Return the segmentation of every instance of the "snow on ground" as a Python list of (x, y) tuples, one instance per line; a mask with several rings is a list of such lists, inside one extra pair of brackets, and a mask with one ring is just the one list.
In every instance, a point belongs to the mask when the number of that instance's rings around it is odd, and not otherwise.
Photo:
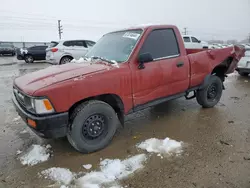
[(26, 152), (19, 157), (20, 160), (23, 165), (27, 165), (32, 166), (34, 165), (48, 160), (50, 156), (51, 150), (50, 152), (51, 146), (49, 145), (45, 146), (37, 145), (32, 145)]
[(91, 164), (87, 164), (82, 166), (84, 167), (84, 168), (88, 170), (92, 168), (92, 165)]
[(47, 179), (49, 179), (58, 183), (63, 184), (61, 187), (62, 188), (62, 187), (66, 187), (66, 185), (69, 185), (74, 178), (75, 175), (68, 169), (64, 168), (60, 168), (52, 167), (54, 168), (50, 168), (41, 172), (40, 175), (44, 176)]
[(22, 134), (28, 133), (28, 132), (25, 128), (24, 130), (19, 133)]
[(14, 118), (13, 121), (15, 122), (21, 119), (19, 115), (18, 117)]
[(100, 162), (100, 171), (93, 171), (89, 173), (78, 179), (77, 178), (76, 184), (82, 188), (101, 188), (103, 184), (111, 184), (116, 183), (117, 180), (120, 180), (127, 177), (133, 173), (137, 170), (143, 168), (143, 164), (142, 164), (146, 159), (146, 155), (144, 154), (141, 154), (137, 155), (121, 161), (120, 159), (113, 159), (115, 160), (106, 159)]
[(23, 152), (21, 150), (17, 150), (16, 154), (19, 155)]
[(158, 153), (163, 154), (178, 154), (182, 152), (182, 150), (183, 142), (179, 142), (171, 139), (167, 137), (168, 138), (162, 139), (164, 140), (153, 138), (149, 139), (137, 145), (138, 148), (145, 150), (148, 152)]

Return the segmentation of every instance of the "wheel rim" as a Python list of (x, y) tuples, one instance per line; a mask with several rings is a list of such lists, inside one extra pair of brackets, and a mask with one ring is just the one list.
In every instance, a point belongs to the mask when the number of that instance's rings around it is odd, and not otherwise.
[(34, 59), (30, 56), (27, 56), (26, 59), (28, 62), (32, 62), (33, 60)]
[(218, 88), (216, 84), (214, 83), (215, 84), (211, 84), (208, 89), (207, 93), (207, 97), (208, 99), (213, 101), (214, 100), (216, 99), (218, 92)]
[(101, 114), (94, 114), (87, 118), (83, 124), (82, 133), (84, 139), (91, 141), (91, 140), (95, 140), (101, 137), (104, 133), (107, 128), (107, 122), (105, 116)]
[(64, 58), (63, 57), (62, 62), (61, 64), (65, 64), (70, 62), (71, 60), (68, 58)]

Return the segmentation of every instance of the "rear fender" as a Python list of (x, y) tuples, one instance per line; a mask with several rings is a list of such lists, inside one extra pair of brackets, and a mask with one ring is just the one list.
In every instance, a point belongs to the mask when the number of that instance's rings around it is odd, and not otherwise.
[[(199, 86), (198, 90), (201, 90), (207, 87), (209, 84), (211, 77), (216, 76), (214, 75), (209, 74), (205, 76), (203, 83)], [(221, 78), (222, 82), (223, 89), (224, 91), (225, 87), (223, 83), (224, 82), (224, 78), (225, 77)]]
[(212, 75), (211, 74), (207, 74), (209, 75), (206, 75), (203, 81), (203, 82), (198, 89), (199, 90), (201, 90), (208, 86), (209, 82), (210, 79)]

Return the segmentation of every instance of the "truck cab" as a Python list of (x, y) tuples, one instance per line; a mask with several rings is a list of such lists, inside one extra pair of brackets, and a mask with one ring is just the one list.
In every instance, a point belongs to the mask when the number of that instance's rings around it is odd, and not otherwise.
[(111, 141), (119, 124), (124, 124), (124, 117), (129, 114), (167, 101), (181, 97), (188, 99), (196, 98), (198, 103), (205, 108), (211, 108), (219, 102), (224, 88), (223, 83), (227, 74), (233, 72), (239, 60), (244, 54), (244, 50), (236, 46), (228, 48), (214, 50), (192, 49), (186, 49), (181, 35), (177, 27), (172, 25), (153, 25), (143, 27), (131, 28), (105, 34), (91, 49), (83, 58), (68, 64), (54, 66), (16, 78), (13, 87), (13, 102), (18, 113), (30, 128), (41, 137), (48, 138), (57, 138), (67, 136), (68, 140), (75, 149), (83, 153), (90, 153), (106, 147)]

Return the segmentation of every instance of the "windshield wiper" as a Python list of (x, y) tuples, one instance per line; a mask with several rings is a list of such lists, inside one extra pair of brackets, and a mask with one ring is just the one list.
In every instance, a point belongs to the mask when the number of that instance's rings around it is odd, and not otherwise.
[(98, 56), (92, 56), (91, 59), (97, 59), (107, 62), (111, 64), (115, 64), (116, 63), (112, 61)]

